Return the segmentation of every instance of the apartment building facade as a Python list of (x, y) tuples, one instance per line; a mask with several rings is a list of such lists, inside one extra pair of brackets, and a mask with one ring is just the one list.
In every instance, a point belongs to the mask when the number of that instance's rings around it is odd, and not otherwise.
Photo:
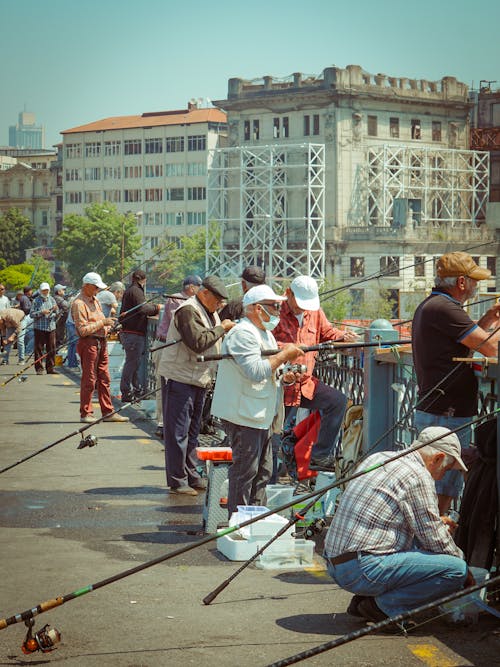
[(191, 102), (185, 110), (145, 113), (141, 115), (108, 118), (63, 131), (63, 214), (83, 213), (86, 206), (95, 202), (111, 202), (122, 213), (135, 214), (142, 239), (145, 259), (152, 257), (162, 240), (172, 240), (206, 225), (206, 182), (209, 156), (213, 150), (226, 144), (226, 114), (216, 108), (198, 108), (197, 103)]
[[(267, 76), (260, 80), (229, 79), (227, 99), (214, 102), (228, 114), (229, 148), (214, 150), (209, 181), (209, 217), (219, 220), (224, 250), (209, 259), (215, 264), (223, 262), (234, 275), (249, 256), (270, 270), (275, 280), (285, 279), (299, 272), (310, 273), (320, 280), (333, 276), (346, 285), (372, 275), (385, 273), (379, 284), (389, 290), (394, 301), (394, 313), (402, 314), (433, 284), (434, 258), (449, 250), (467, 249), (484, 265), (496, 272), (494, 239), (484, 220), (488, 195), (488, 153), (469, 150), (469, 104), (467, 86), (450, 76), (435, 82), (368, 73), (356, 64), (345, 68), (327, 67), (319, 78), (296, 73), (282, 80)], [(267, 228), (266, 243), (274, 245), (268, 254), (256, 252), (256, 230)], [(352, 299), (361, 300), (368, 285), (352, 288)], [(269, 256), (276, 259), (270, 268)]]

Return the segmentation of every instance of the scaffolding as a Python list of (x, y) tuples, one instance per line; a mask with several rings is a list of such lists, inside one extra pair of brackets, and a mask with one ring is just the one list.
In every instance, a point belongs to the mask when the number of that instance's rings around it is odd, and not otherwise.
[(270, 280), (277, 281), (305, 273), (323, 281), (325, 274), (325, 147), (321, 144), (306, 143), (239, 147), (214, 149), (210, 152), (207, 195), (207, 270), (226, 278), (239, 276), (246, 265), (258, 265), (265, 269)]
[(459, 227), (477, 227), (484, 222), (488, 195), (489, 154), (485, 152), (424, 147), (415, 148), (407, 146), (384, 145), (379, 148), (369, 148), (367, 154), (366, 193), (367, 201), (366, 214), (357, 223), (362, 225), (412, 229), (420, 228)]

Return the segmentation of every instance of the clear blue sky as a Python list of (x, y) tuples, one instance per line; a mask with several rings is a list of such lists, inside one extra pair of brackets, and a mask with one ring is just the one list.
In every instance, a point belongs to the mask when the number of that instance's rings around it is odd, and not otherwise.
[(421, 0), (411, 3), (400, 0), (221, 0), (216, 1), (142, 0), (131, 3), (121, 0), (0, 0), (0, 145), (8, 144), (8, 126), (16, 123), (20, 110), (33, 111), (46, 129), (47, 148), (61, 140), (60, 131), (105, 117), (185, 107), (190, 97), (225, 99), (229, 77), (256, 78), (269, 74), (280, 78), (296, 71), (318, 75), (328, 65), (360, 64), (367, 72), (436, 80), (449, 74), (461, 81), (478, 86), (480, 79), (500, 81), (500, 1), (490, 0), (477, 4), (467, 0)]

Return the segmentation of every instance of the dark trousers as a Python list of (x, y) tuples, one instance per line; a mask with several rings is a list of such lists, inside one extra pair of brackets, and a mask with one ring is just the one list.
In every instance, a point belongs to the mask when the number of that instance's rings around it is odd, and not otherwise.
[(45, 363), (46, 372), (51, 372), (55, 365), (56, 338), (56, 334), (55, 330), (51, 331), (47, 331), (36, 329), (34, 331), (35, 346), (34, 344), (35, 366), (36, 371), (40, 371), (43, 370), (43, 360), (42, 358), (46, 352)]
[(134, 394), (139, 395), (142, 393), (144, 386), (144, 380), (142, 371), (144, 370), (142, 362), (145, 348), (145, 336), (132, 333), (122, 332), (120, 335), (120, 340), (125, 352), (125, 361), (122, 372), (120, 386), (122, 400), (129, 400)]
[(310, 410), (320, 410), (321, 414), (321, 423), (317, 441), (313, 447), (311, 454), (315, 459), (333, 454), (341, 427), (347, 403), (347, 397), (341, 392), (319, 381), (311, 401), (302, 395), (300, 407), (306, 408)]
[(196, 468), (198, 461), (195, 450), (198, 445), (198, 438), (206, 390), (204, 388), (170, 380), (165, 381), (162, 376), (163, 427), (167, 484), (170, 488), (177, 488), (199, 482), (200, 476)]

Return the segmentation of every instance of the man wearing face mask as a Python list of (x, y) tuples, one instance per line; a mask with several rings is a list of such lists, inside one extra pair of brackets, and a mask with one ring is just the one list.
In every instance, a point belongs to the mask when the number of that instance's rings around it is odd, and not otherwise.
[[(464, 252), (453, 252), (444, 255), (437, 260), (435, 286), (430, 295), (416, 309), (413, 320), (412, 333), (413, 356), (418, 386), (418, 408), (415, 412), (415, 426), (419, 431), (428, 426), (444, 426), (452, 430), (471, 420), (477, 413), (478, 383), (470, 364), (455, 362), (452, 358), (469, 356), (471, 351), (477, 351), (486, 356), (496, 356), (500, 334), (497, 330), (493, 335), (487, 329), (499, 327), (500, 305), (495, 303), (476, 324), (463, 308), (464, 303), (475, 296), (478, 281), (489, 279), (491, 272), (478, 266), (470, 255)], [(463, 476), (460, 471), (450, 471), (436, 485), (441, 515), (447, 512), (453, 499), (459, 497), (463, 484)], [(471, 431), (470, 427), (457, 432), (466, 462), (470, 451)]]
[[(278, 325), (280, 306), (286, 297), (278, 296), (267, 284), (250, 288), (243, 297), (244, 318), (226, 335), (222, 345), (222, 353), (232, 356), (219, 362), (211, 413), (220, 418), (232, 448), (232, 465), (229, 470), (228, 510), (229, 516), (236, 511), (238, 505), (265, 505), (265, 488), (272, 474), (271, 426), (278, 409), (278, 383), (275, 371), (285, 362), (293, 360), (303, 353), (302, 349), (294, 344), (287, 344), (277, 354), (263, 357), (262, 350), (277, 349), (276, 340), (271, 332)], [(283, 383), (295, 382), (295, 373), (289, 372), (283, 375)]]

